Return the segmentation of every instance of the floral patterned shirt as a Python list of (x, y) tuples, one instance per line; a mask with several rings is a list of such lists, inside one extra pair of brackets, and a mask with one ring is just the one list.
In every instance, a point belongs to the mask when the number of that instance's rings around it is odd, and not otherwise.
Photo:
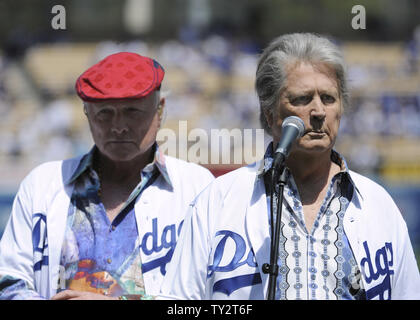
[(142, 272), (142, 263), (140, 257), (140, 246), (134, 209), (135, 200), (147, 187), (151, 185), (158, 175), (162, 174), (167, 182), (171, 185), (164, 163), (164, 159), (155, 143), (155, 159), (142, 170), (140, 181), (126, 201), (115, 219), (111, 223), (98, 193), (100, 189), (100, 183), (97, 172), (93, 168), (94, 158), (97, 151), (95, 146), (81, 161), (79, 167), (75, 172), (70, 181), (75, 184), (68, 215), (67, 223), (60, 261), (60, 271), (58, 283), (59, 292), (66, 289), (92, 292), (127, 299), (147, 299), (152, 297), (145, 294)]

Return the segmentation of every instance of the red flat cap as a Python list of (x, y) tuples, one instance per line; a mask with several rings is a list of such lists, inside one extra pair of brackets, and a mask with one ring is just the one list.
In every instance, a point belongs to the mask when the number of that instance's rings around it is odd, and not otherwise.
[(144, 97), (156, 89), (159, 89), (165, 73), (161, 65), (153, 59), (129, 52), (120, 52), (109, 56), (99, 62), (88, 69), (77, 79), (75, 87), (78, 95), (83, 101), (96, 101), (114, 99), (136, 99)]

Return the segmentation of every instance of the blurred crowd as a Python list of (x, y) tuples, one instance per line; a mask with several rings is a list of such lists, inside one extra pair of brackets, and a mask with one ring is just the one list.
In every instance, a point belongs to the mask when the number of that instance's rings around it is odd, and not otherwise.
[[(167, 113), (165, 127), (172, 128), (177, 132), (178, 120), (188, 120), (188, 129), (201, 128), (207, 130), (214, 128), (259, 128), (259, 109), (254, 87), (255, 71), (260, 48), (252, 42), (241, 39), (231, 39), (218, 35), (211, 35), (201, 40), (186, 32), (181, 38), (152, 44), (139, 41), (118, 44), (111, 42), (80, 44), (58, 43), (31, 47), (17, 60), (0, 53), (0, 166), (5, 174), (13, 175), (8, 168), (25, 170), (41, 162), (69, 157), (88, 151), (92, 144), (80, 102), (75, 95), (74, 84), (78, 75), (95, 62), (112, 53), (120, 51), (131, 51), (156, 58), (164, 67), (166, 72), (163, 90), (167, 96)], [(380, 148), (382, 141), (407, 141), (414, 156), (418, 150), (420, 135), (420, 27), (409, 43), (388, 44), (380, 50), (384, 55), (388, 50), (393, 56), (391, 66), (387, 65), (386, 59), (365, 60), (365, 53), (372, 49), (372, 44), (340, 43), (348, 62), (352, 98), (351, 105), (343, 117), (338, 148), (342, 145), (344, 155), (349, 158), (354, 167), (374, 171), (382, 164), (385, 153)]]

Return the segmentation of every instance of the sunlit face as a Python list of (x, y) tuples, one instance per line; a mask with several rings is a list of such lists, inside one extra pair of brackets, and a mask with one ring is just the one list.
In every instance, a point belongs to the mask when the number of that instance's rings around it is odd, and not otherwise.
[(272, 114), (266, 114), (267, 121), (272, 131), (274, 147), (280, 139), (281, 135), (281, 126), (284, 119), (289, 116), (298, 116), (303, 120), (305, 127), (305, 132), (303, 136), (297, 140), (291, 150), (291, 153), (296, 152), (324, 152), (332, 149), (336, 139), (339, 127), (342, 111), (341, 99), (339, 93), (336, 77), (331, 68), (322, 64), (314, 65), (307, 63), (299, 63), (289, 69), (286, 85), (285, 89), (281, 92), (278, 105)]
[(157, 132), (160, 127), (161, 121), (159, 109), (164, 107), (164, 99), (159, 99), (159, 95), (156, 91), (141, 99), (133, 100), (110, 100), (94, 103), (93, 102), (85, 103), (87, 116), (93, 139), (101, 154), (114, 161), (128, 161), (132, 160), (148, 151), (154, 143), (156, 139)]

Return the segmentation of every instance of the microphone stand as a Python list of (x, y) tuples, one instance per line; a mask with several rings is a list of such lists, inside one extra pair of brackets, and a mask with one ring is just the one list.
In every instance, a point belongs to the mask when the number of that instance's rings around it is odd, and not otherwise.
[[(285, 166), (284, 165), (278, 166), (274, 164), (271, 170), (271, 183), (270, 196), (271, 232), (270, 259), (270, 264), (266, 263), (262, 265), (262, 271), (269, 274), (268, 296), (267, 300), (275, 300), (276, 285), (279, 268), (277, 263), (279, 254), (278, 250), (280, 237), (281, 224), (282, 208), (284, 187), (287, 181)], [(277, 182), (279, 185), (277, 197), (276, 219), (275, 230), (274, 229), (274, 223), (273, 216), (274, 218), (273, 195), (274, 195)]]

